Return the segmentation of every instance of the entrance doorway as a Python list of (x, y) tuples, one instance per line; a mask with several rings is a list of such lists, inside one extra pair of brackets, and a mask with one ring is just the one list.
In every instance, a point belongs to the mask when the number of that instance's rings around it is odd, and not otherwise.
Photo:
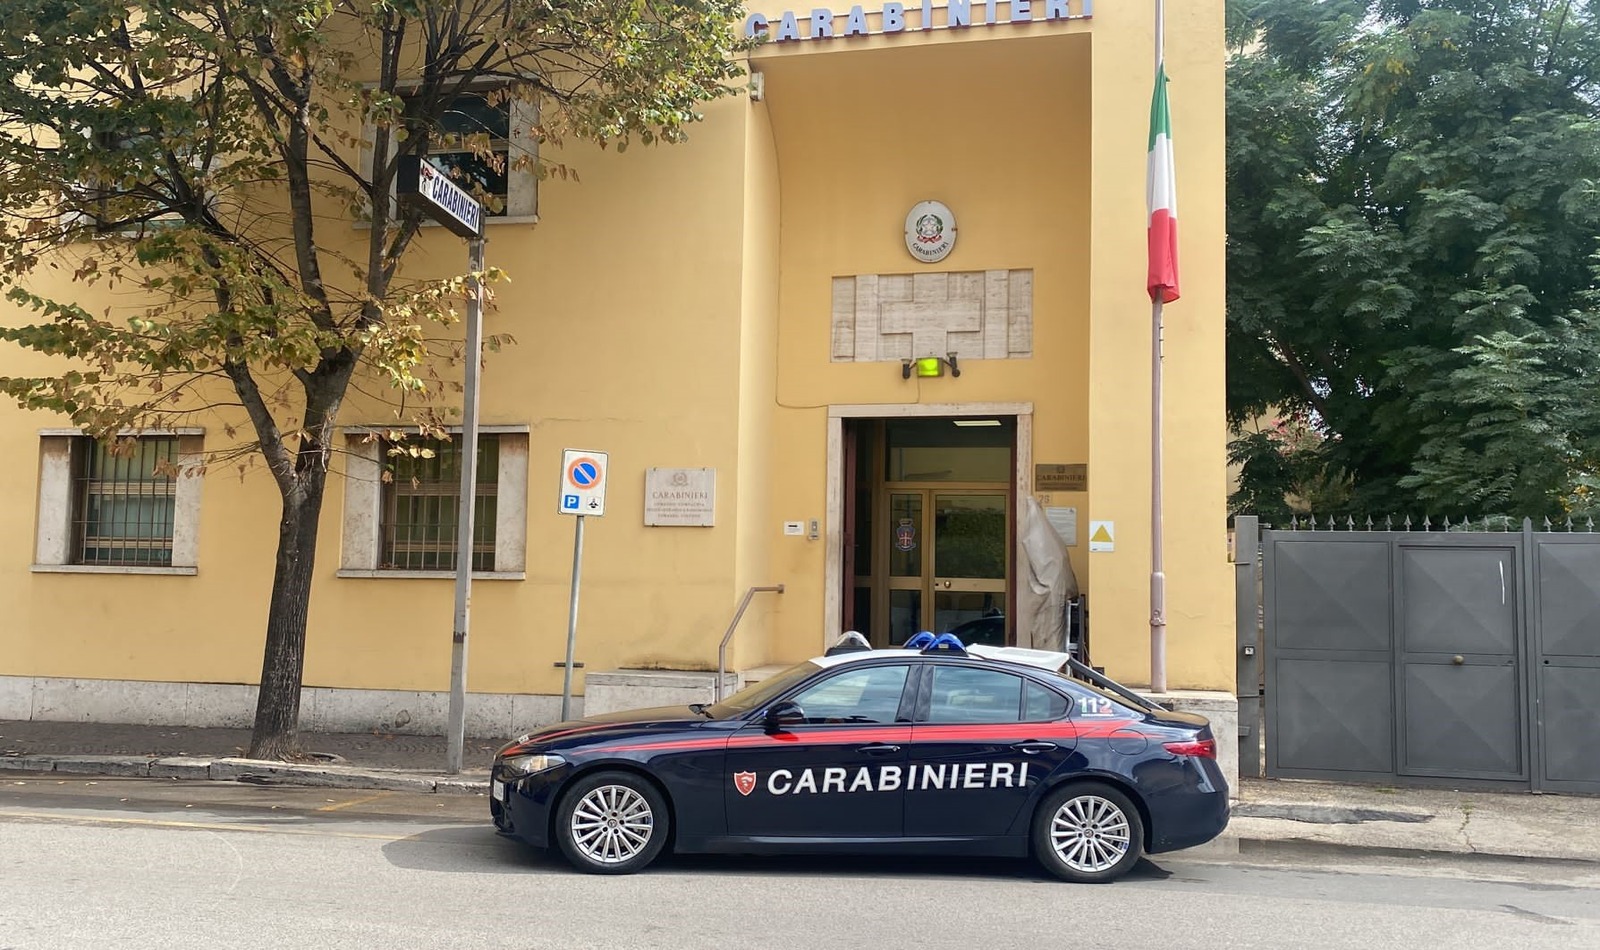
[(1014, 461), (1017, 433), (1016, 417), (1000, 416), (992, 418), (907, 418), (843, 420), (845, 478), (843, 628), (861, 631), (876, 646), (898, 646), (920, 631), (954, 632), (965, 641), (1003, 646), (1014, 641)]

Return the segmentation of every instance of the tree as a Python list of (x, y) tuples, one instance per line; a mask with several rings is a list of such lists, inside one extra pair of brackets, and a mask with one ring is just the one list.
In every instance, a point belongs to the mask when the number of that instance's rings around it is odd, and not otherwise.
[(1230, 6), (1231, 57), (1228, 80), (1228, 407), (1236, 426), (1267, 414), (1306, 420), (1319, 437), (1294, 447), (1269, 433), (1242, 437), (1232, 448), (1243, 469), (1235, 510), (1261, 502), (1284, 477), (1349, 487), (1332, 504), (1355, 513), (1560, 515), (1592, 507), (1591, 486), (1600, 467), (1600, 130), (1600, 5), (1590, 0), (1236, 0)]
[[(445, 116), (488, 81), (487, 105), (530, 102), (539, 119), (519, 132), (550, 147), (568, 137), (615, 145), (681, 141), (703, 103), (736, 91), (735, 0), (463, 0), (459, 3), (428, 0), (10, 0), (0, 14), (0, 282), (35, 323), (0, 329), (0, 337), (54, 358), (64, 367), (56, 376), (0, 378), (0, 389), (27, 407), (62, 411), (95, 437), (173, 424), (179, 417), (219, 405), (237, 407), (249, 421), (225, 457), (262, 461), (283, 499), (251, 756), (281, 757), (294, 749), (317, 528), (341, 404), (354, 384), (382, 383), (421, 425), (437, 424), (434, 327), (452, 322), (467, 278), (424, 283), (402, 274), (420, 217), (391, 198), (399, 163), (445, 142)], [(28, 278), (46, 266), (148, 297), (148, 307), (129, 321), (33, 293)], [(567, 174), (565, 167), (530, 154), (497, 154), (486, 135), (468, 132), (447, 144), (474, 157), (456, 169), (503, 175), (508, 164)], [(348, 253), (319, 229), (319, 213), (343, 222), (347, 213), (365, 215), (371, 227)], [(360, 161), (363, 128), (375, 162)]]

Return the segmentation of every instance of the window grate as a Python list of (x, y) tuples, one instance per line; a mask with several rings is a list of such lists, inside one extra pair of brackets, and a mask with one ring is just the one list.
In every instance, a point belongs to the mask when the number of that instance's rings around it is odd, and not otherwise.
[(177, 438), (165, 437), (141, 437), (109, 446), (91, 439), (80, 439), (74, 447), (74, 471), (73, 564), (123, 566), (171, 566), (175, 515), (175, 470), (178, 457)]
[[(427, 439), (412, 439), (402, 443), (386, 441), (381, 444), (389, 479), (385, 481), (380, 525), (381, 547), (380, 569), (402, 571), (455, 571), (462, 454), (459, 442)], [(480, 436), (475, 497), (472, 570), (487, 572), (495, 570), (495, 559), (499, 442), (494, 435)], [(412, 447), (432, 448), (432, 458), (413, 456), (401, 450)]]

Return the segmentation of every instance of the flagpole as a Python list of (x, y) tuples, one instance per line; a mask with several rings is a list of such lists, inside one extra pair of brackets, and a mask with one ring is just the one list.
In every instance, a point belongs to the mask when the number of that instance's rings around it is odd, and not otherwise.
[[(1167, 689), (1166, 648), (1163, 501), (1163, 378), (1162, 355), (1163, 321), (1163, 293), (1155, 293), (1152, 304), (1152, 452), (1150, 626), (1151, 692), (1164, 693)], [(1160, 77), (1164, 54), (1164, 0), (1156, 0), (1155, 45), (1156, 75)]]

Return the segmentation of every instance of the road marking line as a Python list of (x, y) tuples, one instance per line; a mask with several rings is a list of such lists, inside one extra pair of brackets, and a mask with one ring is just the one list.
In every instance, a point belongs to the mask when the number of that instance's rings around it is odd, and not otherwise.
[(32, 812), (0, 811), (0, 819), (21, 819), (86, 824), (116, 824), (149, 827), (177, 828), (216, 831), (231, 831), (304, 836), (347, 838), (387, 841), (401, 841), (412, 835), (389, 835), (299, 830), (282, 827), (264, 827), (204, 822), (195, 822), (149, 819), (91, 817)]
[(372, 795), (344, 802), (327, 805), (317, 808), (317, 812), (334, 812), (357, 805), (374, 801), (381, 798), (388, 797), (391, 793), (387, 791), (382, 791)]

